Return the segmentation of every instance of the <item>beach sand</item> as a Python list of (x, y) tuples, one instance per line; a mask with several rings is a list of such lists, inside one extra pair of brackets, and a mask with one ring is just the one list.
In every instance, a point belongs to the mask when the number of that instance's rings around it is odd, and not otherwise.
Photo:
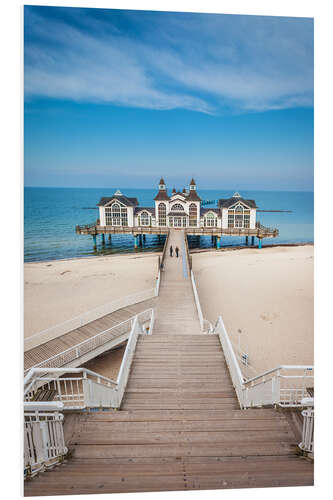
[(102, 305), (134, 293), (153, 288), (156, 283), (158, 257), (156, 253), (143, 253), (145, 254), (117, 255), (68, 260), (50, 261), (24, 264), (24, 334), (25, 338), (45, 329), (60, 323)]
[(215, 324), (218, 316), (222, 315), (227, 331), (233, 343), (237, 345), (240, 331), (242, 350), (248, 353), (250, 362), (258, 373), (282, 364), (313, 364), (313, 334), (314, 322), (313, 305), (314, 296), (313, 283), (314, 263), (313, 256), (315, 248), (311, 245), (292, 247), (278, 247), (258, 249), (253, 248), (223, 252), (213, 251), (208, 253), (194, 254), (192, 258), (195, 277), (204, 317)]
[[(192, 254), (194, 272), (204, 317), (214, 323), (221, 314), (233, 344), (237, 346), (240, 334), (242, 350), (248, 353), (250, 364), (257, 373), (282, 364), (313, 364), (313, 245), (292, 247), (254, 248), (224, 251), (211, 251)], [(101, 305), (129, 294), (151, 288), (156, 284), (157, 254), (117, 255), (105, 257), (25, 264), (25, 337)], [(121, 348), (89, 362), (86, 367), (112, 378), (116, 378), (124, 349)]]

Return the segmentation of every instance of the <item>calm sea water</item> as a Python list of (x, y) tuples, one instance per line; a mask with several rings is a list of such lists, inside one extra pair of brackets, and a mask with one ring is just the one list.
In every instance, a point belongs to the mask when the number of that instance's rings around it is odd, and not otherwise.
[[(26, 262), (80, 257), (122, 252), (137, 252), (159, 250), (163, 241), (159, 242), (157, 236), (147, 236), (145, 248), (133, 250), (134, 240), (130, 235), (123, 236), (119, 235), (112, 236), (112, 247), (106, 239), (106, 245), (104, 249), (99, 245), (96, 253), (93, 249), (92, 237), (76, 235), (74, 225), (94, 222), (98, 217), (98, 210), (96, 205), (102, 196), (111, 196), (117, 189), (109, 188), (37, 188), (27, 187), (24, 191), (24, 258)], [(291, 210), (293, 213), (258, 213), (257, 219), (264, 225), (278, 228), (280, 232), (279, 238), (265, 240), (263, 244), (313, 242), (313, 193), (301, 192), (286, 192), (244, 191), (240, 190), (244, 198), (254, 199), (260, 209), (269, 210)], [(154, 206), (153, 198), (156, 194), (156, 189), (126, 189), (121, 189), (125, 195), (137, 197), (141, 206)], [(214, 200), (231, 197), (232, 191), (213, 190), (199, 190), (198, 193), (203, 200)], [(230, 237), (225, 237), (221, 239), (223, 245), (230, 246), (244, 244), (244, 238)], [(211, 247), (211, 237), (201, 237), (200, 247)], [(190, 242), (191, 247), (197, 245), (197, 239), (191, 237)], [(214, 203), (207, 207), (215, 207)]]

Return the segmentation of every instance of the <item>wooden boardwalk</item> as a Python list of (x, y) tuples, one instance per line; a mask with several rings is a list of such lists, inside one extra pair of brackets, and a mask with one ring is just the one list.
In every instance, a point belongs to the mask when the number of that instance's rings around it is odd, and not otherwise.
[[(170, 230), (168, 247), (173, 246), (173, 257), (170, 257), (169, 248), (167, 250), (164, 262), (164, 267), (156, 309), (156, 321), (154, 327), (154, 335), (163, 333), (169, 334), (172, 329), (178, 334), (201, 334), (199, 322), (193, 294), (184, 244), (184, 232), (180, 230)], [(175, 254), (175, 249), (177, 245), (180, 251), (178, 259)]]
[[(184, 279), (182, 261), (168, 256), (166, 260), (156, 323), (153, 335), (139, 338), (121, 410), (111, 410), (68, 415), (65, 420), (66, 441), (71, 452), (71, 458), (62, 465), (25, 483), (25, 496), (187, 490), (309, 485), (313, 485), (313, 464), (297, 455), (298, 438), (286, 413), (272, 409), (258, 409), (240, 410), (220, 343), (217, 335), (205, 335), (200, 332), (189, 279)], [(172, 235), (171, 243), (180, 247), (177, 233)]]
[[(155, 307), (156, 299), (150, 299), (118, 310), (106, 315), (83, 326), (42, 344), (34, 348), (29, 350), (24, 353), (24, 370), (28, 369), (64, 351), (69, 348), (94, 336), (101, 332), (111, 328), (145, 310)], [(117, 336), (117, 330), (116, 327), (113, 334), (115, 339)]]

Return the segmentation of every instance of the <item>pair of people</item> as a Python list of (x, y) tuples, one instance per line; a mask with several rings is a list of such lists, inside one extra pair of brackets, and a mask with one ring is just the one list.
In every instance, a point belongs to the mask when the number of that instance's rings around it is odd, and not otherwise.
[[(179, 249), (177, 245), (175, 248), (176, 257), (178, 258), (179, 254)], [(173, 248), (171, 244), (170, 249), (170, 257), (174, 256), (173, 255)]]

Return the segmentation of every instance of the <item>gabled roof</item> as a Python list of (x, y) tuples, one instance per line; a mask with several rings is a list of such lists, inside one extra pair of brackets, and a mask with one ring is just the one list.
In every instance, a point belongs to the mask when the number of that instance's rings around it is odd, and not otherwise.
[(169, 200), (169, 197), (166, 190), (160, 190), (157, 194), (154, 199), (156, 201), (165, 201)]
[(196, 185), (195, 180), (194, 182), (194, 178), (192, 178), (190, 182), (190, 187), (192, 185)]
[(184, 198), (186, 197), (186, 194), (183, 192), (177, 191), (179, 192), (174, 192), (172, 193), (172, 197), (177, 196), (175, 195), (179, 195)]
[(219, 208), (228, 208), (235, 204), (239, 202), (246, 205), (251, 208), (257, 208), (256, 204), (254, 200), (250, 200), (244, 199), (240, 197), (232, 197), (228, 199), (220, 199), (218, 200), (218, 204)]
[(200, 198), (195, 190), (190, 190), (189, 195), (188, 193), (187, 200), (190, 201), (201, 201), (201, 198)]
[(134, 211), (134, 215), (136, 215), (141, 212), (143, 211), (147, 211), (148, 212), (152, 215), (155, 216), (155, 208), (151, 207), (135, 207)]
[(126, 206), (133, 207), (139, 205), (137, 198), (131, 197), (127, 197), (124, 195), (116, 195), (116, 194), (111, 197), (102, 197), (97, 205), (98, 206), (104, 206), (114, 200), (118, 201), (124, 205)]
[(220, 216), (221, 214), (220, 209), (216, 208), (200, 208), (200, 216), (204, 216), (206, 213), (211, 212), (215, 213)]

